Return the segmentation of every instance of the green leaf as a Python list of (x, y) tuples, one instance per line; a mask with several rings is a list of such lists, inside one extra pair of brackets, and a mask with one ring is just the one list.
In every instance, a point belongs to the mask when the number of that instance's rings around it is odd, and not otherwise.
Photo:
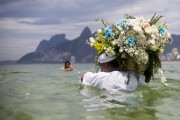
[(135, 19), (135, 17), (127, 14), (125, 14), (125, 18), (128, 19)]
[(150, 23), (150, 25), (156, 24), (162, 17), (163, 17), (165, 16), (157, 15), (156, 16), (156, 12), (151, 19), (149, 23)]
[(94, 21), (101, 21), (106, 28), (108, 23), (109, 25), (110, 23), (103, 19), (99, 18)]

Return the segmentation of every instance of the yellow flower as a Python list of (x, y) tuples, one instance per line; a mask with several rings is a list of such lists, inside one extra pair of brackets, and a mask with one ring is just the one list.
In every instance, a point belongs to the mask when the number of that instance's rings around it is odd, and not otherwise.
[(160, 48), (158, 49), (160, 53), (163, 53), (164, 51), (164, 49), (162, 48)]
[(100, 53), (103, 51), (103, 45), (101, 43), (97, 42), (92, 46), (94, 46), (96, 50)]

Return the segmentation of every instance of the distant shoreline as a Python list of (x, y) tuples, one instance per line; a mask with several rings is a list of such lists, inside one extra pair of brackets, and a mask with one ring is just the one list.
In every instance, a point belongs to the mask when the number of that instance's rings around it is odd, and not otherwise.
[(163, 61), (160, 63), (169, 63), (167, 64), (171, 63), (175, 63), (180, 64), (180, 61)]

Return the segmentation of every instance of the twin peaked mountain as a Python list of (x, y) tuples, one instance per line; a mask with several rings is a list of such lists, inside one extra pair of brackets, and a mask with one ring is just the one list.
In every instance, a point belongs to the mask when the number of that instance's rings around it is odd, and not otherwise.
[(80, 63), (84, 62), (83, 63), (93, 62), (94, 60), (94, 56), (97, 55), (97, 52), (87, 44), (86, 45), (86, 40), (90, 37), (92, 37), (96, 34), (92, 34), (89, 28), (87, 27), (85, 27), (85, 28), (82, 32), (79, 37), (78, 37), (73, 40), (69, 40), (65, 38), (65, 34), (58, 34), (51, 37), (50, 40), (42, 40), (38, 46), (35, 52), (32, 52), (25, 55), (18, 60), (18, 63), (61, 63), (65, 61), (66, 60), (70, 60), (70, 57), (73, 56), (76, 58), (76, 62)]

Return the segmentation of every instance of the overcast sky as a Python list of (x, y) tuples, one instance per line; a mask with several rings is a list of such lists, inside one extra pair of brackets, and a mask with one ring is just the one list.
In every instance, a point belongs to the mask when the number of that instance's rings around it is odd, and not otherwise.
[(126, 13), (131, 15), (138, 16), (143, 16), (147, 19), (151, 17), (155, 12), (166, 17), (163, 20), (169, 24), (169, 29), (171, 33), (176, 34), (180, 34), (180, 0), (0, 0), (0, 61), (5, 60), (16, 60), (18, 59), (27, 53), (35, 51), (37, 46), (41, 40), (45, 39), (49, 40), (51, 36), (56, 34), (65, 33), (67, 39), (73, 39), (79, 36), (83, 29), (87, 26), (94, 32), (99, 28), (103, 27), (99, 22), (93, 21), (97, 18), (102, 18), (115, 23), (119, 19), (123, 18)]

